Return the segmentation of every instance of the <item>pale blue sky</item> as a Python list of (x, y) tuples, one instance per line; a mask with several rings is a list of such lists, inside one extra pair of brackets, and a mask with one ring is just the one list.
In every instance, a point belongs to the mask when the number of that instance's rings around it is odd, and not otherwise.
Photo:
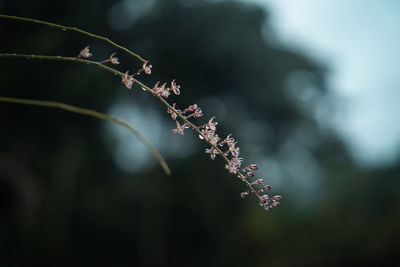
[(318, 60), (329, 63), (331, 72), (329, 76), (329, 84), (335, 96), (342, 103), (335, 116), (329, 124), (335, 128), (349, 145), (354, 156), (363, 163), (377, 165), (390, 163), (399, 155), (400, 147), (400, 1), (395, 0), (263, 0), (242, 0), (246, 2), (254, 2), (269, 8), (272, 17), (270, 21), (273, 25), (280, 41), (290, 46), (299, 47), (309, 55)]

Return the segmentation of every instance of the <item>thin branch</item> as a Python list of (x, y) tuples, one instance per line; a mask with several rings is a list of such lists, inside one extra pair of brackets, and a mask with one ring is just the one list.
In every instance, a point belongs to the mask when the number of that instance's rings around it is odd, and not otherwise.
[(107, 120), (122, 126), (126, 128), (136, 135), (138, 139), (148, 147), (151, 151), (160, 164), (164, 171), (168, 176), (172, 174), (167, 164), (161, 155), (157, 150), (143, 135), (127, 122), (123, 120), (113, 116), (90, 109), (77, 107), (59, 102), (28, 99), (17, 98), (5, 97), (0, 96), (0, 102), (16, 103), (20, 104), (47, 107), (56, 108), (80, 114), (94, 117), (100, 119)]
[(16, 20), (35, 23), (45, 25), (51, 27), (60, 29), (64, 31), (68, 30), (77, 32), (97, 39), (104, 41), (117, 48), (124, 51), (129, 54), (135, 57), (144, 63), (147, 61), (137, 54), (122, 46), (117, 44), (109, 39), (105, 37), (88, 32), (83, 30), (76, 27), (66, 26), (58, 24), (48, 22), (34, 19), (15, 16), (0, 14), (0, 18), (2, 18)]
[(75, 62), (84, 63), (90, 65), (94, 65), (101, 68), (113, 73), (122, 77), (124, 74), (121, 72), (98, 62), (74, 57), (53, 56), (43, 55), (22, 54), (10, 53), (0, 53), (0, 57), (9, 58), (13, 58), (34, 59), (42, 60), (55, 61), (60, 61)]

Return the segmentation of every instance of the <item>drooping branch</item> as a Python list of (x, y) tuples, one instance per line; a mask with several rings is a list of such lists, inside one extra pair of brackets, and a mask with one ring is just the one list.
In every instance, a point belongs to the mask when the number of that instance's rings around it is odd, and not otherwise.
[(156, 148), (137, 130), (131, 125), (127, 122), (114, 116), (96, 111), (91, 109), (83, 108), (70, 105), (59, 102), (38, 100), (29, 99), (17, 98), (6, 97), (0, 96), (0, 102), (13, 103), (45, 107), (56, 108), (79, 114), (93, 117), (104, 120), (110, 121), (126, 128), (136, 135), (137, 138), (150, 149), (154, 156), (158, 161), (166, 174), (167, 175), (171, 174), (170, 168)]

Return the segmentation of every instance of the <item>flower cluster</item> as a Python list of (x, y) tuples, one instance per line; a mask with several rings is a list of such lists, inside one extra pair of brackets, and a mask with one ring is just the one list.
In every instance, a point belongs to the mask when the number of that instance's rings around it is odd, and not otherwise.
[[(206, 149), (205, 153), (210, 154), (211, 159), (214, 160), (217, 155), (221, 155), (227, 162), (225, 168), (231, 173), (235, 175), (248, 186), (248, 190), (241, 193), (240, 196), (243, 198), (253, 193), (259, 198), (259, 203), (262, 208), (266, 210), (279, 206), (279, 201), (283, 198), (279, 195), (271, 197), (267, 195), (260, 195), (263, 191), (272, 189), (270, 185), (264, 185), (264, 180), (259, 178), (257, 180), (252, 178), (256, 175), (253, 171), (258, 169), (258, 165), (254, 164), (251, 164), (241, 169), (242, 162), (245, 160), (240, 156), (240, 149), (230, 133), (223, 141), (216, 133), (218, 122), (214, 121), (215, 117), (211, 117), (206, 124), (198, 126), (194, 126), (199, 132), (199, 138), (204, 140), (212, 146)], [(170, 131), (173, 133), (184, 134), (184, 129), (188, 128), (193, 124), (186, 121), (190, 118), (203, 116), (202, 109), (195, 104), (183, 110), (176, 109), (176, 105), (175, 102), (172, 106), (167, 108), (167, 113), (171, 114), (171, 118), (176, 121), (177, 128)], [(178, 113), (184, 121), (183, 126), (177, 121)]]
[(164, 83), (160, 86), (159, 87), (160, 82), (157, 82), (152, 89), (153, 93), (156, 95), (163, 96), (161, 97), (167, 98), (171, 94), (171, 90), (175, 95), (179, 95), (180, 93), (180, 86), (175, 83), (175, 80), (173, 80), (170, 87), (167, 87), (167, 83)]
[[(259, 204), (263, 209), (268, 210), (274, 207), (278, 207), (282, 198), (279, 194), (270, 198), (267, 194), (261, 194), (266, 190), (272, 189), (270, 185), (264, 185), (264, 180), (259, 178), (256, 179), (254, 171), (258, 169), (258, 165), (252, 164), (242, 168), (242, 163), (245, 159), (240, 156), (240, 149), (231, 134), (227, 135), (223, 140), (216, 134), (218, 122), (215, 121), (215, 117), (211, 117), (207, 123), (197, 126), (188, 119), (203, 117), (202, 109), (196, 104), (191, 105), (182, 110), (176, 108), (176, 102), (171, 105), (167, 104), (167, 112), (176, 123), (176, 128), (170, 131), (184, 136), (184, 129), (193, 128), (199, 134), (199, 138), (205, 141), (212, 147), (205, 149), (205, 153), (209, 154), (211, 159), (214, 160), (218, 154), (226, 161), (225, 167), (229, 172), (237, 177), (246, 184), (248, 190), (241, 193), (241, 199), (253, 193), (259, 200)], [(168, 98), (172, 92), (176, 95), (181, 95), (180, 87), (173, 79), (169, 87), (166, 83), (160, 84), (158, 81), (151, 89), (135, 80), (134, 76), (139, 75), (142, 71), (150, 76), (152, 65), (148, 65), (148, 61), (144, 61), (142, 68), (130, 76), (127, 70), (122, 76), (122, 83), (130, 90), (134, 82), (139, 83), (143, 89), (163, 98)], [(93, 56), (89, 51), (89, 46), (86, 46), (76, 58), (87, 58)], [(114, 57), (114, 53), (107, 59), (99, 63), (101, 64), (109, 62), (112, 64), (119, 64), (117, 57)], [(177, 121), (179, 118), (182, 122)]]

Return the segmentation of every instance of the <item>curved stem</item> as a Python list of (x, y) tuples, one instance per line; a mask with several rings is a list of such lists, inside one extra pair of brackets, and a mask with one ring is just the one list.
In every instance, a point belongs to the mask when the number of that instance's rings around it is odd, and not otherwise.
[(46, 107), (57, 108), (68, 111), (101, 119), (110, 121), (122, 126), (126, 128), (136, 135), (138, 139), (146, 145), (151, 151), (160, 164), (166, 174), (170, 176), (171, 172), (167, 164), (161, 155), (157, 150), (143, 135), (127, 122), (123, 120), (108, 114), (103, 113), (90, 109), (77, 107), (59, 102), (38, 100), (17, 98), (5, 97), (0, 96), (0, 102), (16, 103), (21, 104), (39, 106)]
[(117, 48), (124, 51), (129, 54), (135, 57), (144, 63), (147, 61), (137, 54), (122, 46), (117, 44), (109, 39), (105, 37), (88, 32), (80, 29), (76, 27), (66, 26), (58, 24), (48, 22), (34, 19), (15, 16), (0, 14), (0, 18), (10, 19), (22, 21), (35, 23), (44, 25), (55, 28), (58, 28), (62, 30), (67, 31), (68, 30), (77, 32), (97, 39), (104, 41)]

